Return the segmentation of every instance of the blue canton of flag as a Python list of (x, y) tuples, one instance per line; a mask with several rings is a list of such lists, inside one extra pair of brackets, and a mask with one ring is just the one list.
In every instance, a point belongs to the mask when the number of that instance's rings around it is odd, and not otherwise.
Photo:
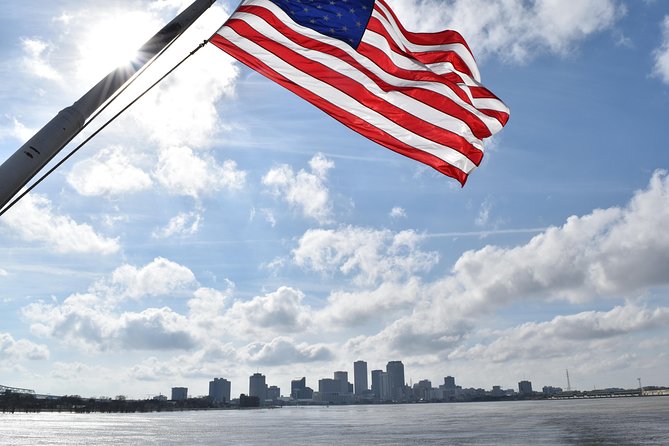
[(375, 0), (270, 0), (290, 16), (293, 21), (327, 36), (338, 39), (348, 44), (355, 49), (358, 47), (371, 16)]

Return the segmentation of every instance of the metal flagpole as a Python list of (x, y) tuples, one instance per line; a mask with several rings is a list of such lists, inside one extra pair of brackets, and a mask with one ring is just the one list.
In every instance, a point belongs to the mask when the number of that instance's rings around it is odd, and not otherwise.
[(118, 68), (110, 73), (72, 105), (62, 110), (0, 166), (0, 210), (4, 207), (65, 145), (80, 132), (88, 118), (143, 67), (171, 42), (179, 36), (217, 0), (195, 0), (192, 4), (161, 29), (138, 50), (136, 58), (129, 64)]

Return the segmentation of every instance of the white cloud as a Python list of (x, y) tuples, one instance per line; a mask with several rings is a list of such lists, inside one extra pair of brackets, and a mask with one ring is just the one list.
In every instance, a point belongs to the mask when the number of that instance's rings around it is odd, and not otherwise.
[(411, 278), (405, 282), (398, 282), (388, 281), (384, 282), (377, 288), (372, 290), (350, 291), (332, 291), (328, 297), (326, 306), (314, 313), (314, 325), (322, 330), (333, 331), (346, 327), (368, 327), (373, 324), (382, 324), (395, 319), (403, 312), (413, 307), (421, 300), (423, 288), (420, 281), (416, 278)]
[(50, 64), (49, 59), (50, 55), (53, 50), (52, 44), (38, 39), (24, 38), (21, 43), (25, 55), (22, 60), (22, 65), (25, 72), (32, 76), (54, 81), (61, 81), (62, 77), (54, 67)]
[(594, 211), (583, 217), (571, 216), (562, 227), (550, 228), (525, 245), (513, 248), (488, 247), (464, 253), (453, 267), (453, 275), (445, 279), (445, 283), (436, 284), (435, 289), (441, 287), (464, 307), (480, 309), (530, 297), (563, 298), (576, 302), (608, 295), (618, 296), (643, 290), (655, 285), (666, 284), (669, 267), (669, 235), (663, 230), (669, 218), (669, 181), (665, 172), (655, 172), (647, 189), (637, 192), (625, 208), (612, 208)]
[(240, 338), (257, 336), (264, 333), (292, 333), (304, 331), (311, 322), (311, 309), (303, 303), (304, 295), (301, 291), (288, 287), (280, 287), (277, 291), (256, 297), (248, 301), (235, 301), (225, 315), (225, 324), (229, 329), (231, 333), (236, 333)]
[(192, 332), (190, 324), (186, 317), (173, 311), (166, 307), (161, 308), (149, 308), (137, 313), (125, 313), (121, 315), (118, 327), (112, 337), (118, 338), (122, 348), (133, 350), (188, 350), (196, 347), (196, 340)]
[(332, 274), (336, 272), (353, 277), (354, 282), (360, 285), (370, 285), (382, 280), (398, 280), (416, 272), (430, 270), (439, 260), (438, 253), (421, 251), (418, 247), (422, 237), (412, 231), (405, 231), (394, 233), (388, 230), (378, 230), (348, 226), (336, 230), (314, 229), (308, 230), (301, 238), (297, 247), (293, 252), (294, 263), (299, 266), (326, 274)]
[(16, 340), (12, 335), (8, 333), (0, 332), (0, 360), (7, 361), (26, 360), (43, 360), (48, 359), (50, 354), (47, 346), (42, 344), (37, 344), (25, 339)]
[(468, 348), (464, 347), (457, 349), (449, 355), (449, 359), (469, 359), (486, 358), (491, 361), (502, 362), (518, 359), (538, 359), (564, 355), (568, 351), (578, 351), (591, 348), (593, 341), (631, 335), (638, 332), (666, 326), (669, 322), (669, 308), (656, 308), (652, 310), (631, 304), (627, 304), (605, 312), (590, 311), (566, 316), (558, 316), (548, 322), (528, 323), (495, 333), (494, 340), (486, 344), (480, 343)]
[[(224, 121), (218, 114), (216, 106), (222, 97), (232, 95), (235, 80), (240, 70), (233, 59), (212, 45), (206, 45), (162, 82), (130, 112), (142, 130), (146, 132), (163, 147), (186, 145), (198, 147), (210, 144), (214, 135), (225, 128)], [(177, 62), (215, 32), (229, 15), (222, 7), (214, 5), (182, 36), (173, 45), (151, 68), (152, 72), (163, 73), (174, 66)]]
[(180, 212), (176, 217), (171, 218), (165, 227), (159, 228), (153, 231), (152, 237), (157, 238), (168, 238), (175, 235), (182, 237), (194, 235), (198, 232), (203, 217), (200, 212)]
[(9, 273), (4, 269), (2, 268), (0, 268), (0, 277), (4, 277), (8, 276)]
[(291, 206), (300, 209), (304, 216), (313, 218), (322, 223), (330, 223), (332, 209), (329, 191), (325, 184), (328, 171), (334, 167), (334, 163), (321, 154), (316, 154), (309, 162), (311, 173), (302, 169), (296, 174), (291, 167), (285, 164), (271, 169), (262, 179), (263, 184), (269, 187), (272, 193), (283, 200)]
[(99, 350), (119, 349), (130, 350), (159, 350), (190, 349), (195, 346), (195, 339), (190, 330), (189, 320), (168, 308), (149, 308), (137, 313), (131, 312), (115, 313), (106, 308), (103, 300), (92, 294), (76, 294), (69, 297), (60, 305), (40, 302), (30, 304), (22, 309), (24, 317), (31, 322), (31, 329), (36, 335), (55, 338), (86, 349)]
[(489, 221), (492, 208), (492, 204), (491, 200), (487, 197), (481, 204), (478, 215), (475, 220), (475, 224), (480, 227), (483, 227), (487, 225)]
[(140, 191), (151, 187), (152, 183), (150, 176), (141, 169), (131, 164), (129, 156), (121, 146), (111, 146), (100, 151), (94, 156), (86, 160), (81, 161), (75, 164), (67, 176), (67, 181), (79, 194), (87, 196), (118, 195)]
[(240, 351), (240, 358), (252, 364), (273, 365), (304, 363), (331, 360), (334, 356), (332, 351), (328, 346), (321, 344), (312, 345), (307, 343), (296, 343), (291, 337), (278, 337), (267, 343), (261, 342), (256, 342), (248, 345)]
[(61, 253), (86, 253), (109, 254), (117, 252), (120, 248), (118, 239), (107, 238), (96, 233), (94, 229), (88, 224), (79, 224), (69, 216), (55, 214), (49, 199), (42, 195), (36, 194), (28, 194), (3, 216), (2, 222), (9, 228), (12, 233), (17, 235), (24, 240), (44, 243), (50, 248)]
[(664, 83), (669, 84), (669, 16), (665, 16), (662, 25), (662, 36), (663, 40), (661, 45), (654, 53), (655, 63), (653, 73), (660, 78)]
[(401, 218), (406, 218), (407, 216), (405, 209), (401, 207), (393, 207), (390, 212), (389, 214), (391, 218), (396, 218), (394, 219)]
[(4, 138), (8, 137), (13, 138), (22, 143), (31, 138), (36, 132), (36, 130), (27, 127), (15, 117), (5, 115), (2, 117), (2, 121), (10, 121), (6, 124), (3, 122), (0, 126), (0, 138)]
[(669, 234), (664, 229), (669, 221), (669, 179), (666, 172), (658, 171), (652, 176), (648, 188), (637, 192), (625, 207), (596, 210), (582, 217), (571, 216), (562, 227), (552, 227), (523, 245), (511, 248), (488, 246), (478, 250), (465, 252), (456, 262), (450, 275), (427, 285), (416, 294), (419, 299), (413, 312), (400, 318), (374, 336), (358, 339), (352, 348), (367, 348), (374, 345), (410, 355), (429, 347), (436, 352), (455, 348), (471, 331), (475, 320), (500, 308), (531, 299), (542, 301), (560, 299), (575, 303), (591, 301), (599, 297), (625, 297), (641, 294), (652, 288), (669, 284)]
[(225, 188), (232, 190), (240, 189), (245, 184), (246, 172), (237, 169), (236, 163), (230, 159), (219, 165), (211, 155), (198, 156), (188, 147), (183, 146), (179, 147), (175, 146), (161, 151), (158, 164), (154, 173), (155, 179), (172, 194), (190, 196), (197, 199), (202, 195), (215, 193)]
[(193, 297), (188, 301), (189, 315), (191, 319), (195, 320), (201, 325), (208, 329), (213, 329), (220, 321), (217, 317), (223, 314), (228, 301), (231, 297), (234, 290), (234, 283), (227, 281), (228, 287), (225, 291), (209, 288), (199, 288), (193, 293)]
[(155, 296), (168, 295), (181, 292), (196, 283), (195, 277), (191, 270), (186, 267), (159, 256), (148, 264), (140, 268), (127, 264), (121, 266), (114, 270), (109, 281), (103, 281), (95, 284), (93, 290), (102, 290), (108, 294), (135, 299), (147, 296)]
[(492, 53), (504, 59), (518, 61), (525, 61), (536, 54), (547, 52), (566, 54), (584, 39), (597, 32), (611, 28), (626, 11), (625, 7), (617, 0), (581, 0), (577, 2), (566, 2), (558, 0), (450, 0), (445, 2), (436, 0), (395, 0), (390, 3), (407, 28), (416, 31), (438, 31), (444, 29), (453, 29), (459, 31), (467, 40), (478, 59)]

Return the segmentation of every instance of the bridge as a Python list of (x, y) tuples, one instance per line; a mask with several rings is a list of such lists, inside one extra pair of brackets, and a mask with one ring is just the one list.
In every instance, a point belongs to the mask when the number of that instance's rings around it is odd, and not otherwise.
[(639, 389), (600, 389), (602, 390), (582, 391), (567, 391), (551, 396), (552, 399), (581, 399), (604, 398), (636, 397), (643, 396), (647, 393)]
[(35, 391), (31, 389), (27, 389), (11, 387), (2, 385), (0, 385), (0, 394), (13, 393), (35, 395)]

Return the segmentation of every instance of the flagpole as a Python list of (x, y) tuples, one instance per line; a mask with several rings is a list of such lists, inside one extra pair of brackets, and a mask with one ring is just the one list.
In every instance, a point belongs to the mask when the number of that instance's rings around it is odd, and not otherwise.
[(4, 207), (65, 145), (81, 131), (88, 118), (143, 67), (171, 42), (178, 37), (200, 17), (216, 0), (195, 0), (192, 4), (161, 29), (139, 49), (133, 61), (112, 71), (72, 105), (62, 110), (0, 166), (0, 210)]

